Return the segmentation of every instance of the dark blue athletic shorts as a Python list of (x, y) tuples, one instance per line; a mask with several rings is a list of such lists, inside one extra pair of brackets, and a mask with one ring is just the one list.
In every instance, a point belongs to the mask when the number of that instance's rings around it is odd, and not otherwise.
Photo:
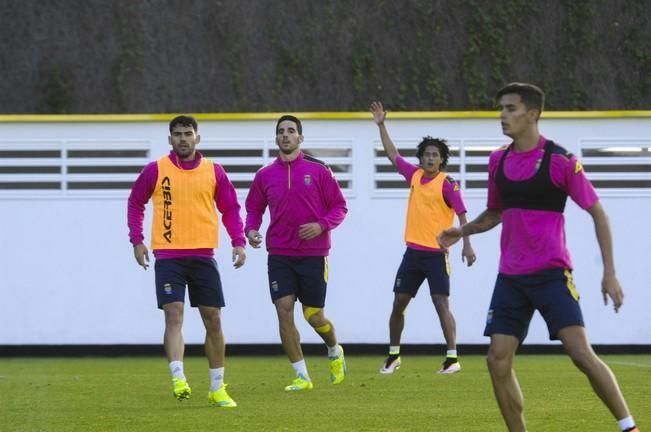
[(323, 308), (325, 304), (328, 274), (328, 264), (327, 257), (321, 256), (298, 256), (268, 255), (268, 273), (270, 292), (272, 301), (290, 295), (295, 295), (304, 306)]
[(405, 293), (415, 297), (423, 281), (427, 278), (430, 290), (430, 294), (440, 294), (449, 296), (450, 288), (449, 278), (450, 270), (447, 253), (443, 252), (423, 251), (407, 248), (403, 256), (403, 259), (397, 272), (393, 290), (396, 293)]
[(157, 299), (159, 308), (166, 304), (179, 301), (184, 303), (186, 286), (187, 285), (191, 307), (195, 307), (199, 305), (214, 307), (224, 307), (225, 305), (220, 277), (216, 262), (213, 258), (201, 257), (185, 257), (183, 258), (161, 259), (155, 261), (155, 272)]
[(557, 268), (541, 271), (533, 274), (513, 276), (498, 274), (488, 313), (484, 335), (503, 334), (515, 336), (522, 342), (526, 337), (531, 319), (535, 310), (538, 310), (547, 324), (550, 340), (557, 340), (559, 330), (569, 326), (585, 326), (579, 304), (579, 295), (576, 289), (570, 270)]

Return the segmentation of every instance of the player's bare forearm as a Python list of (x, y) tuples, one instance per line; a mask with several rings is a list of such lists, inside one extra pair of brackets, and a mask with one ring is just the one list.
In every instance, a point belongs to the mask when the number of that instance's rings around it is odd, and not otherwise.
[(383, 146), (388, 158), (395, 167), (396, 164), (396, 159), (399, 153), (395, 145), (391, 139), (384, 123), (381, 123), (379, 126), (380, 135)]
[(461, 232), (464, 237), (488, 231), (501, 223), (501, 211), (496, 209), (492, 209), (488, 208), (475, 219), (461, 227)]
[[(458, 216), (460, 227), (462, 227), (468, 223), (467, 217), (466, 213), (463, 213), (458, 215)], [(470, 246), (470, 241), (468, 236), (465, 234), (462, 238), (464, 247), (466, 246)]]
[(614, 262), (613, 244), (611, 232), (607, 215), (599, 202), (587, 210), (594, 222), (596, 235), (602, 256), (603, 266), (602, 292), (604, 304), (608, 305), (608, 298), (612, 299), (611, 300), (616, 313), (622, 305), (624, 298), (624, 293), (618, 280), (617, 280)]
[[(462, 252), (462, 261), (467, 262), (467, 265), (470, 266), (476, 261), (476, 256), (474, 251), (472, 247), (468, 236), (462, 236), (463, 243)], [(468, 223), (466, 213), (458, 215), (460, 227), (462, 227)]]
[(587, 210), (593, 219), (595, 227), (595, 231), (602, 257), (604, 274), (615, 274), (615, 270), (613, 252), (613, 244), (611, 232), (607, 215), (604, 210), (601, 204), (598, 202)]

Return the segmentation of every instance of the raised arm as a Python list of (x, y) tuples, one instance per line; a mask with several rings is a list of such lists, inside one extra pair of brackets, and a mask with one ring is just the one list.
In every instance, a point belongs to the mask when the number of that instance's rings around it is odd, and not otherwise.
[(370, 110), (372, 112), (375, 123), (378, 125), (383, 146), (387, 156), (394, 166), (396, 166), (396, 159), (399, 153), (391, 139), (384, 123), (386, 117), (386, 113), (381, 102), (377, 101), (371, 103)]
[(587, 210), (593, 219), (597, 239), (601, 253), (603, 265), (602, 292), (604, 304), (608, 305), (608, 297), (612, 300), (615, 312), (617, 312), (623, 303), (624, 294), (616, 275), (613, 252), (613, 244), (611, 232), (607, 216), (601, 204), (598, 202)]

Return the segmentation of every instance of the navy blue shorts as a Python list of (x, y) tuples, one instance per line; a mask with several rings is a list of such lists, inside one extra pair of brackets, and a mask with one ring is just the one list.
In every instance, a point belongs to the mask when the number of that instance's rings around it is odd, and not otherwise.
[(201, 257), (183, 257), (185, 258), (161, 259), (155, 261), (155, 275), (158, 306), (161, 310), (163, 305), (174, 302), (184, 302), (186, 286), (187, 285), (191, 307), (195, 307), (199, 305), (214, 307), (224, 307), (225, 305), (220, 277), (216, 262), (213, 258)]
[(396, 276), (393, 291), (396, 293), (405, 293), (415, 297), (423, 281), (427, 278), (430, 290), (430, 294), (441, 294), (449, 297), (450, 287), (449, 279), (450, 277), (450, 270), (447, 252), (443, 252), (423, 251), (407, 248), (404, 255)]
[(529, 324), (535, 310), (538, 310), (547, 324), (550, 340), (557, 340), (559, 330), (569, 326), (585, 326), (579, 304), (579, 295), (576, 289), (570, 270), (558, 268), (543, 271), (528, 275), (511, 276), (502, 274), (498, 275), (488, 313), (484, 335), (503, 334), (515, 336), (522, 342), (527, 336)]
[(325, 304), (328, 274), (328, 264), (327, 257), (321, 256), (298, 256), (268, 255), (268, 273), (270, 292), (272, 301), (290, 295), (295, 295), (304, 306), (323, 308)]

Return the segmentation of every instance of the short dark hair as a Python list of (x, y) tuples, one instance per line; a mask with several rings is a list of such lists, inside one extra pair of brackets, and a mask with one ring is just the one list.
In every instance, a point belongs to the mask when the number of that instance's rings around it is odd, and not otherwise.
[(291, 121), (295, 123), (296, 124), (299, 135), (302, 135), (302, 125), (300, 120), (296, 117), (292, 115), (282, 115), (278, 120), (276, 126), (276, 136), (278, 133), (278, 128), (281, 122), (286, 121)]
[(192, 126), (195, 132), (199, 131), (198, 130), (198, 125), (194, 117), (187, 115), (180, 115), (171, 120), (169, 124), (169, 130), (171, 134), (175, 127), (179, 125), (185, 127)]
[(535, 85), (526, 83), (513, 82), (508, 84), (507, 84), (498, 91), (494, 99), (497, 101), (505, 94), (518, 94), (527, 109), (538, 109), (541, 114), (544, 108), (545, 95), (542, 89)]
[(447, 165), (448, 160), (450, 156), (450, 150), (446, 140), (438, 138), (432, 138), (431, 136), (427, 136), (417, 145), (417, 151), (416, 155), (420, 163), (427, 146), (436, 146), (439, 151), (441, 159), (440, 169), (445, 169)]

